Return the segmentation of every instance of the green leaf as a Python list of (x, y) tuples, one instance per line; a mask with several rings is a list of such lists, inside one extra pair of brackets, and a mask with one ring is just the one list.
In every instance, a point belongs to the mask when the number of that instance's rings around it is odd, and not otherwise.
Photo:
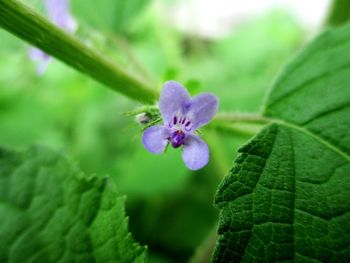
[(146, 250), (134, 242), (127, 228), (128, 220), (125, 216), (124, 207), (124, 197), (120, 197), (107, 179), (87, 178), (63, 156), (48, 149), (40, 147), (34, 147), (23, 153), (0, 150), (0, 262), (145, 262)]
[(350, 17), (350, 5), (349, 1), (345, 0), (332, 0), (330, 6), (329, 5), (329, 10), (325, 23), (326, 26), (338, 26), (343, 24), (349, 21)]
[(350, 25), (325, 32), (299, 54), (285, 69), (276, 81), (265, 105), (264, 115), (273, 121), (250, 142), (239, 150), (240, 154), (229, 174), (220, 185), (215, 200), (215, 205), (221, 209), (219, 231), (220, 236), (213, 258), (213, 262), (271, 262), (286, 261), (309, 262), (347, 262), (350, 257), (350, 198), (350, 79)]

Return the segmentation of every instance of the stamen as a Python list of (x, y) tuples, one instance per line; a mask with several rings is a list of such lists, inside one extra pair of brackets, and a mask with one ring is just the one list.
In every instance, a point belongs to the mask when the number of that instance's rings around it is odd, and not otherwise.
[(174, 132), (171, 136), (170, 141), (173, 147), (176, 148), (177, 148), (184, 144), (185, 134), (182, 130), (178, 130)]

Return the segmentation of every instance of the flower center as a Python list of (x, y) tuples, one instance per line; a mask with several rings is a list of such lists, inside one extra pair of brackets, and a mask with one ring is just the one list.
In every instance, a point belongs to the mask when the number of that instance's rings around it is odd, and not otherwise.
[(171, 137), (169, 138), (173, 147), (176, 148), (177, 148), (184, 144), (185, 134), (182, 130), (176, 130), (176, 131), (172, 133)]
[(192, 121), (188, 118), (183, 116), (173, 115), (175, 116), (171, 119), (173, 120), (169, 122), (169, 127), (171, 128), (175, 127), (175, 129), (180, 130), (187, 131), (185, 132), (190, 132), (192, 128)]
[(192, 127), (192, 123), (191, 119), (186, 116), (186, 117), (181, 114), (175, 114), (171, 120), (168, 124), (168, 126), (170, 129), (171, 134), (168, 139), (171, 143), (174, 148), (177, 148), (184, 144), (185, 138), (187, 133), (191, 133)]

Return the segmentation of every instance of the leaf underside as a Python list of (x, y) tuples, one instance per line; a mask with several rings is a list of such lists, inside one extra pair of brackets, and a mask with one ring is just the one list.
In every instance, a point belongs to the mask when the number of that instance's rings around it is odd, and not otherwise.
[(87, 178), (66, 159), (61, 155), (46, 148), (34, 147), (23, 153), (0, 150), (0, 262), (145, 262), (146, 250), (134, 242), (127, 228), (128, 221), (124, 211), (124, 198), (119, 196), (111, 184), (107, 179)]
[(346, 262), (350, 260), (350, 95), (350, 25), (325, 32), (299, 54), (285, 69), (275, 83), (265, 105), (264, 115), (275, 120), (273, 124), (268, 125), (250, 142), (240, 149), (240, 154), (229, 174), (220, 186), (215, 199), (216, 206), (221, 209), (219, 231), (220, 237), (212, 258), (213, 262), (277, 262), (281, 261), (292, 262)]

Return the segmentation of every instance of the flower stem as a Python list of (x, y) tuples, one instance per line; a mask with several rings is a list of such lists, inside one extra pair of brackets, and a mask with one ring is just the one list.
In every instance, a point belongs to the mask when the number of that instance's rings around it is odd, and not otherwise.
[(214, 119), (215, 123), (216, 122), (237, 123), (238, 122), (256, 124), (267, 124), (271, 122), (272, 122), (272, 120), (263, 116), (258, 114), (244, 113), (218, 113)]
[(237, 125), (229, 123), (223, 123), (225, 122), (220, 123), (216, 123), (214, 122), (213, 124), (209, 125), (208, 130), (212, 128), (219, 132), (223, 134), (230, 134), (236, 137), (244, 138), (248, 138), (252, 137), (260, 131), (262, 127), (262, 125), (255, 125), (257, 124), (251, 125)]
[(39, 14), (24, 4), (17, 0), (0, 0), (0, 27), (39, 48), (45, 52), (61, 60), (70, 66), (115, 90), (127, 96), (132, 99), (148, 104), (154, 103), (158, 96), (158, 92), (152, 86), (149, 81), (133, 75), (128, 72), (120, 66), (114, 63), (93, 49), (86, 46), (73, 37), (66, 33)]
[(251, 137), (258, 133), (264, 125), (272, 122), (276, 120), (273, 120), (258, 114), (246, 113), (236, 113), (218, 113), (211, 123), (205, 128), (210, 129), (214, 129), (222, 133), (226, 133), (241, 137)]

